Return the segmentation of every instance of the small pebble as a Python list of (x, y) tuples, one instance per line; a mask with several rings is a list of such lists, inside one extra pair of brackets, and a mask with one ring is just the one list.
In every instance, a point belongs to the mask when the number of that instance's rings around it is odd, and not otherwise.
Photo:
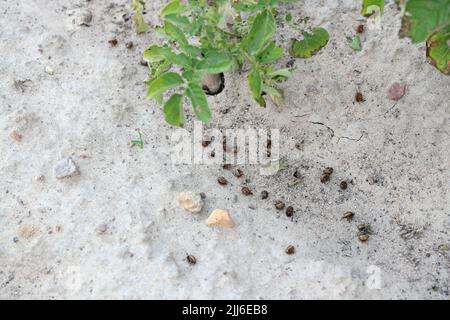
[(186, 259), (188, 263), (188, 264), (193, 265), (195, 265), (197, 261), (196, 258), (192, 255), (187, 255)]
[(79, 170), (77, 166), (71, 157), (69, 157), (64, 159), (57, 163), (57, 164), (54, 168), (54, 174), (57, 179), (60, 179), (69, 178), (79, 174)]
[(233, 175), (238, 178), (242, 177), (244, 173), (243, 172), (241, 169), (236, 169), (233, 171)]
[(364, 233), (362, 233), (358, 235), (358, 238), (361, 242), (365, 242), (369, 240), (369, 235)]
[(103, 224), (99, 225), (96, 229), (96, 233), (99, 235), (101, 235), (105, 234), (108, 229), (108, 228), (107, 224)]
[(130, 41), (125, 44), (125, 45), (127, 49), (132, 49), (134, 45), (132, 41)]
[(113, 39), (109, 39), (108, 42), (112, 47), (113, 47), (117, 46), (118, 42), (119, 41), (115, 38), (111, 38)]
[(285, 249), (286, 254), (291, 255), (295, 253), (295, 247), (291, 245), (289, 245), (286, 249), (286, 251)]
[(83, 9), (77, 13), (75, 20), (76, 24), (80, 26), (86, 26), (88, 27), (92, 21), (93, 17), (92, 12), (86, 9)]
[(287, 207), (285, 212), (287, 217), (292, 217), (294, 213), (294, 210), (292, 206), (289, 206)]
[(217, 180), (220, 185), (227, 185), (228, 183), (227, 179), (224, 177), (222, 176), (217, 179)]
[(348, 183), (345, 181), (341, 181), (340, 186), (340, 187), (342, 190), (346, 190), (348, 186)]
[(344, 214), (342, 218), (348, 220), (346, 221), (350, 221), (353, 220), (354, 214), (354, 213), (349, 211), (345, 213)]
[(365, 99), (362, 93), (361, 92), (357, 92), (355, 95), (355, 101), (359, 103), (361, 103), (365, 101)]
[(13, 130), (9, 135), (9, 136), (11, 139), (16, 141), (19, 142), (22, 140), (22, 135), (15, 130)]
[(231, 228), (235, 226), (234, 222), (232, 220), (230, 215), (228, 211), (221, 209), (215, 209), (210, 215), (207, 220), (206, 222), (208, 226), (218, 226), (222, 227)]
[(275, 206), (277, 210), (283, 210), (285, 206), (284, 202), (283, 202), (279, 200), (275, 202)]
[(268, 198), (269, 194), (268, 192), (264, 190), (264, 191), (261, 192), (261, 199), (265, 200), (266, 199)]
[(178, 196), (177, 200), (180, 207), (189, 212), (193, 213), (197, 213), (201, 211), (203, 207), (204, 204), (203, 199), (201, 194), (191, 191), (184, 191), (186, 192), (181, 192)]
[(54, 71), (51, 67), (47, 66), (45, 68), (45, 72), (50, 75), (54, 75)]
[(357, 33), (363, 33), (364, 31), (364, 26), (365, 25), (362, 24), (358, 25), (356, 29)]
[(252, 191), (246, 186), (242, 187), (242, 193), (247, 196), (252, 195), (253, 195)]
[(387, 92), (387, 96), (390, 100), (397, 101), (403, 97), (405, 93), (406, 89), (406, 85), (404, 84), (399, 83), (395, 83), (391, 85)]

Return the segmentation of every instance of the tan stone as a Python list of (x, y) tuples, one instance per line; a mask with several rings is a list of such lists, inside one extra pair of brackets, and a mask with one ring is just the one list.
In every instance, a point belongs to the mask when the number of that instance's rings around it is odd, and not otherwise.
[(177, 199), (179, 204), (183, 209), (188, 211), (192, 213), (197, 213), (201, 211), (204, 203), (202, 199), (200, 194), (191, 191), (187, 191), (185, 192), (181, 192), (178, 197)]
[(222, 227), (231, 228), (235, 226), (235, 225), (228, 211), (220, 209), (215, 209), (210, 215), (206, 221), (208, 226), (218, 226)]

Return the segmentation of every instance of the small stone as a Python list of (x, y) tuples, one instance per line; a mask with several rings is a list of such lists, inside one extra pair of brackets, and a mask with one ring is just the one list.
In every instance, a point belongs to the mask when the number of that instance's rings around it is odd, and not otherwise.
[(349, 211), (345, 213), (344, 214), (342, 218), (343, 219), (347, 219), (345, 220), (349, 221), (353, 220), (354, 214), (354, 213)]
[(363, 33), (364, 31), (364, 26), (365, 25), (362, 24), (358, 25), (356, 29), (357, 33)]
[(97, 230), (95, 230), (98, 235), (102, 235), (105, 234), (108, 229), (108, 228), (107, 224), (103, 224), (99, 225), (96, 229)]
[(229, 170), (231, 167), (231, 165), (229, 164), (223, 164), (222, 168), (225, 170)]
[(330, 175), (322, 174), (320, 181), (323, 183), (325, 183), (329, 181), (330, 179)]
[(177, 199), (178, 203), (179, 203), (180, 207), (189, 212), (193, 213), (197, 213), (201, 211), (203, 207), (204, 203), (202, 197), (202, 195), (198, 193), (190, 191), (186, 191), (180, 193)]
[(230, 216), (228, 212), (228, 211), (220, 209), (215, 209), (210, 215), (207, 220), (206, 222), (208, 226), (218, 226), (222, 227), (231, 228), (235, 226), (235, 225)]
[(50, 75), (54, 75), (54, 71), (51, 67), (47, 66), (45, 68), (45, 72)]
[(387, 92), (387, 97), (391, 100), (396, 101), (400, 99), (404, 96), (406, 89), (406, 85), (404, 84), (399, 83), (395, 83), (391, 85)]
[(266, 199), (269, 197), (269, 193), (268, 192), (264, 190), (264, 191), (261, 192), (261, 199), (265, 200)]
[(11, 139), (17, 141), (15, 142), (20, 142), (22, 139), (22, 135), (15, 130), (13, 130), (9, 135), (9, 136)]
[(295, 247), (291, 245), (289, 245), (286, 249), (286, 251), (285, 249), (286, 254), (291, 255), (295, 253)]
[(284, 202), (283, 202), (279, 200), (275, 202), (275, 206), (277, 210), (283, 210), (285, 206)]
[(132, 49), (134, 45), (132, 41), (130, 41), (125, 44), (125, 45), (127, 49)]
[(323, 170), (323, 174), (330, 175), (334, 172), (334, 169), (332, 167), (328, 167)]
[(55, 166), (54, 171), (55, 177), (58, 179), (62, 179), (72, 177), (79, 174), (79, 170), (77, 166), (71, 157), (62, 160)]
[(148, 67), (146, 66), (148, 66), (148, 62), (143, 59), (141, 59), (139, 63), (140, 63), (140, 65)]
[(253, 194), (249, 187), (245, 186), (241, 188), (243, 189), (241, 190), (244, 195), (248, 196), (253, 195)]
[(188, 264), (193, 265), (195, 265), (197, 261), (195, 257), (192, 255), (188, 255), (187, 254), (186, 259), (188, 263)]
[(292, 206), (289, 206), (287, 207), (285, 212), (287, 217), (292, 217), (294, 213), (294, 210)]
[(242, 177), (244, 174), (242, 170), (240, 169), (236, 169), (233, 171), (233, 175), (238, 178)]
[(226, 178), (222, 176), (217, 179), (217, 180), (220, 185), (227, 185), (228, 182)]
[(364, 233), (362, 233), (358, 235), (358, 238), (361, 242), (365, 242), (369, 240), (369, 235)]
[(13, 237), (13, 241), (14, 243), (18, 243), (19, 242), (19, 238), (17, 237)]
[(203, 191), (202, 193), (201, 191), (200, 196), (202, 200), (206, 199), (206, 195)]
[(361, 92), (357, 92), (355, 95), (355, 101), (359, 103), (361, 103), (365, 101), (365, 99), (362, 93)]
[(113, 39), (109, 39), (108, 42), (112, 47), (113, 47), (117, 46), (118, 42), (119, 41), (115, 38), (111, 38)]
[(348, 183), (345, 181), (341, 181), (340, 186), (340, 187), (342, 190), (346, 190), (348, 186)]
[(84, 9), (80, 11), (79, 11), (76, 17), (75, 21), (77, 25), (82, 26), (90, 26), (90, 24), (92, 21), (93, 16), (91, 11), (87, 10), (88, 9)]

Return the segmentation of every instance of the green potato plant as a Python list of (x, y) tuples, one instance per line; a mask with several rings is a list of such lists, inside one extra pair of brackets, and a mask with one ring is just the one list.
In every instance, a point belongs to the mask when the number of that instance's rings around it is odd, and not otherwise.
[(274, 103), (279, 103), (283, 97), (283, 91), (277, 86), (280, 81), (288, 78), (292, 72), (286, 68), (277, 69), (273, 65), (283, 57), (285, 51), (277, 45), (274, 38), (276, 30), (277, 7), (283, 0), (189, 0), (185, 1), (173, 0), (164, 7), (160, 14), (163, 21), (162, 26), (156, 29), (159, 35), (166, 40), (164, 45), (151, 45), (144, 53), (144, 60), (149, 64), (149, 76), (146, 82), (148, 86), (147, 98), (153, 98), (162, 103), (166, 92), (170, 90), (171, 95), (164, 103), (163, 109), (166, 121), (173, 126), (182, 126), (185, 120), (183, 104), (185, 100), (190, 101), (197, 119), (208, 125), (211, 121), (211, 114), (202, 80), (207, 75), (216, 75), (226, 72), (247, 69), (247, 75), (249, 90), (254, 100), (261, 106), (266, 106), (266, 97), (270, 97)]

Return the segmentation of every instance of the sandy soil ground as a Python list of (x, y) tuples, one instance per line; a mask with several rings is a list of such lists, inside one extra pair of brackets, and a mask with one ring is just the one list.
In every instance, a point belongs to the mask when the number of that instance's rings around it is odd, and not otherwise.
[[(255, 196), (245, 197), (240, 191), (245, 177), (237, 178), (218, 165), (173, 167), (170, 157), (170, 138), (174, 129), (165, 124), (160, 106), (144, 99), (146, 68), (140, 64), (142, 51), (157, 38), (151, 32), (138, 36), (133, 32), (127, 0), (101, 1), (38, 0), (26, 1), (0, 0), (0, 285), (0, 297), (8, 299), (43, 298), (174, 298), (231, 299), (352, 298), (448, 299), (450, 287), (450, 198), (449, 194), (450, 134), (450, 80), (426, 62), (424, 45), (415, 45), (397, 36), (400, 25), (399, 10), (388, 0), (380, 29), (365, 28), (362, 52), (353, 52), (347, 41), (361, 20), (358, 1), (304, 1), (281, 9), (296, 16), (311, 16), (310, 24), (325, 27), (330, 33), (330, 42), (319, 54), (308, 60), (296, 60), (294, 76), (284, 84), (287, 99), (281, 107), (258, 108), (247, 92), (244, 74), (227, 74), (225, 91), (208, 99), (214, 114), (213, 128), (279, 128), (281, 133), (281, 153), (289, 166), (274, 176), (260, 176), (258, 166), (240, 166)], [(195, 215), (184, 212), (175, 201), (182, 189), (206, 193), (204, 211)], [(215, 207), (229, 210), (237, 226), (232, 229), (209, 228), (204, 221)], [(71, 156), (81, 173), (65, 180), (56, 179), (53, 170), (60, 160)], [(407, 84), (407, 94), (396, 104), (386, 98), (386, 89), (395, 81)], [(158, 25), (158, 11), (166, 1), (148, 1), (146, 21)], [(273, 207), (279, 198), (296, 210), (292, 219)], [(358, 224), (369, 224), (373, 232), (367, 242), (358, 241)], [(287, 47), (289, 38), (299, 35), (285, 27), (280, 28), (279, 43)], [(79, 26), (78, 19), (88, 9), (93, 15), (91, 26)], [(144, 149), (130, 147), (130, 140), (137, 138), (137, 128), (143, 133)], [(335, 168), (329, 183), (320, 183), (321, 171), (328, 166)], [(289, 184), (296, 169), (303, 177), (295, 187)], [(352, 222), (341, 219), (346, 210), (356, 213)], [(358, 104), (353, 99), (359, 89), (367, 101)], [(186, 253), (196, 256), (196, 265), (186, 263)], [(220, 187), (216, 177), (225, 176), (230, 184)], [(9, 137), (13, 129), (23, 137), (20, 142)], [(285, 254), (287, 245), (295, 246), (295, 255)], [(261, 201), (259, 193), (267, 189), (269, 199)], [(346, 190), (339, 189), (342, 180), (351, 182)], [(114, 48), (107, 41), (114, 37), (119, 41)], [(190, 115), (185, 128), (193, 129)], [(132, 50), (124, 45), (133, 40)]]

